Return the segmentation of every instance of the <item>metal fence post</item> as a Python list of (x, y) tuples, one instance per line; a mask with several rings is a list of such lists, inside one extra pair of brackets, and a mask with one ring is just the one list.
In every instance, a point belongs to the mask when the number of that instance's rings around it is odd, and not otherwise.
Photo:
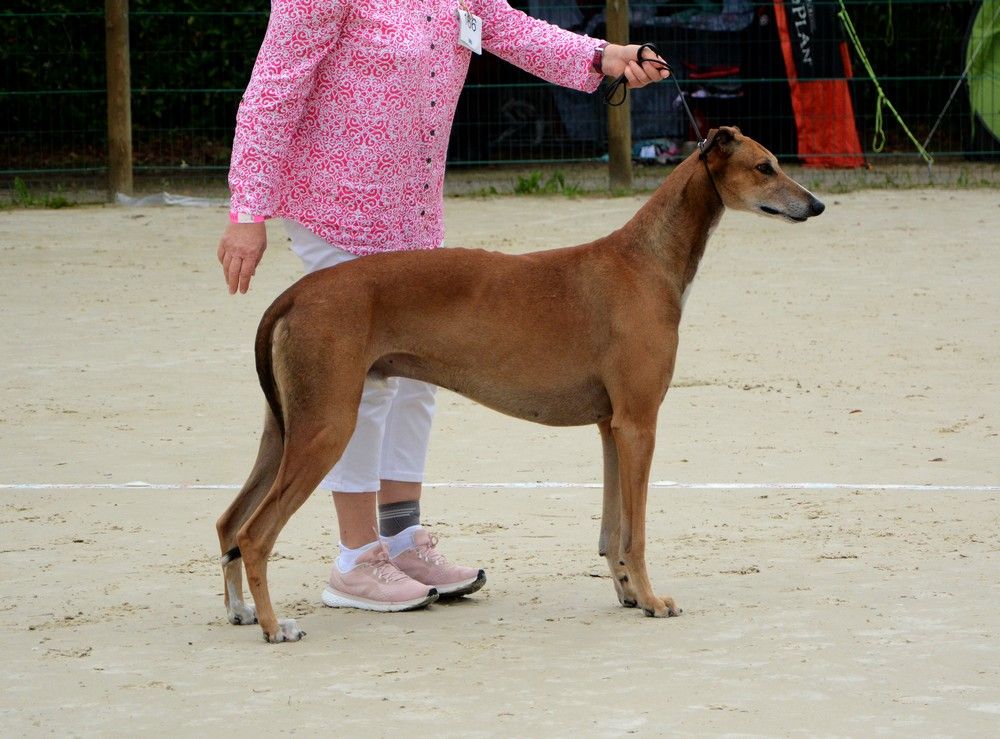
[[(632, 187), (632, 155), (630, 99), (628, 97), (621, 106), (608, 106), (609, 185), (613, 189), (626, 189)], [(629, 7), (628, 0), (607, 0), (605, 12), (607, 40), (611, 43), (625, 45), (629, 44)]]
[(107, 92), (108, 141), (108, 183), (109, 199), (113, 201), (117, 193), (132, 194), (133, 188), (130, 83), (128, 0), (105, 0)]

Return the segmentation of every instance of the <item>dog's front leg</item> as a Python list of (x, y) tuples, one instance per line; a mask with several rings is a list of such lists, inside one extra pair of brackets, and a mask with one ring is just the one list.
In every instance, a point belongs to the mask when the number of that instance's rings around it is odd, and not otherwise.
[(599, 554), (606, 558), (619, 602), (626, 607), (637, 607), (637, 596), (629, 580), (620, 551), (621, 516), (620, 477), (618, 455), (609, 420), (599, 424), (602, 443), (604, 472), (603, 503), (599, 544)]
[(618, 567), (624, 568), (625, 584), (632, 588), (638, 604), (648, 616), (662, 617), (679, 615), (681, 611), (670, 597), (661, 597), (654, 594), (647, 572), (645, 557), (645, 517), (649, 475), (655, 439), (655, 416), (651, 421), (640, 422), (630, 419), (615, 419), (612, 423), (612, 430), (618, 454), (621, 495), (620, 535)]

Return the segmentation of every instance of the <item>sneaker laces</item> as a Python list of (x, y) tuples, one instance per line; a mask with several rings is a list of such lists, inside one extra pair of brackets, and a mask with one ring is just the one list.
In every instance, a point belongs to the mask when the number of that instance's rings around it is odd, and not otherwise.
[(385, 582), (394, 582), (411, 579), (390, 560), (388, 551), (383, 544), (379, 546), (379, 555), (368, 564), (371, 568), (375, 577)]
[(417, 555), (423, 560), (435, 565), (448, 565), (446, 558), (441, 553), (436, 550), (436, 546), (438, 542), (438, 536), (431, 535), (429, 541), (415, 548)]

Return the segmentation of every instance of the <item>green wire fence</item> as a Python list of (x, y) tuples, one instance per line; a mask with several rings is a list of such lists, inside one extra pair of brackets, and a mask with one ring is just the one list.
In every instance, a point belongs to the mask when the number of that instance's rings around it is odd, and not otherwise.
[[(997, 158), (1000, 146), (983, 113), (972, 108), (967, 88), (974, 84), (986, 106), (1000, 109), (1000, 83), (989, 65), (968, 63), (970, 29), (980, 13), (1000, 8), (998, 0), (949, 2), (925, 0), (780, 0), (773, 2), (689, 0), (667, 3), (632, 0), (630, 27), (633, 41), (654, 41), (671, 63), (702, 124), (737, 124), (788, 162), (801, 159), (804, 111), (795, 109), (778, 14), (786, 13), (791, 45), (800, 43), (795, 24), (808, 10), (832, 19), (808, 41), (846, 52), (853, 77), (844, 70), (828, 79), (843, 81), (851, 107), (833, 123), (856, 131), (863, 161)], [(132, 127), (134, 170), (137, 177), (193, 175), (221, 181), (228, 164), (235, 114), (267, 23), (268, 3), (182, 0), (169, 4), (133, 0), (130, 10)], [(107, 171), (107, 126), (103, 12), (82, 1), (39, 4), (10, 0), (0, 14), (2, 81), (0, 85), (0, 188), (16, 180), (53, 182), (100, 181)], [(608, 152), (605, 112), (599, 98), (554, 88), (486, 54), (473, 60), (455, 121), (448, 162), (455, 167), (481, 164), (598, 161)], [(666, 160), (692, 136), (670, 84), (634, 94), (632, 120), (637, 157), (643, 144)], [(512, 5), (561, 25), (601, 36), (603, 3), (542, 0), (514, 1)], [(823, 153), (833, 162), (851, 154), (833, 144)], [(1000, 56), (1000, 42), (976, 53)]]

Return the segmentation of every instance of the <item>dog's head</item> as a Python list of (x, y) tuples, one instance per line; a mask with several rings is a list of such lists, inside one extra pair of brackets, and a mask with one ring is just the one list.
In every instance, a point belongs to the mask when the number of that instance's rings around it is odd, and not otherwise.
[(821, 214), (825, 208), (823, 203), (782, 171), (775, 156), (765, 148), (733, 127), (721, 127), (711, 130), (701, 148), (700, 158), (704, 160), (720, 197), (727, 208), (755, 213), (797, 223)]

